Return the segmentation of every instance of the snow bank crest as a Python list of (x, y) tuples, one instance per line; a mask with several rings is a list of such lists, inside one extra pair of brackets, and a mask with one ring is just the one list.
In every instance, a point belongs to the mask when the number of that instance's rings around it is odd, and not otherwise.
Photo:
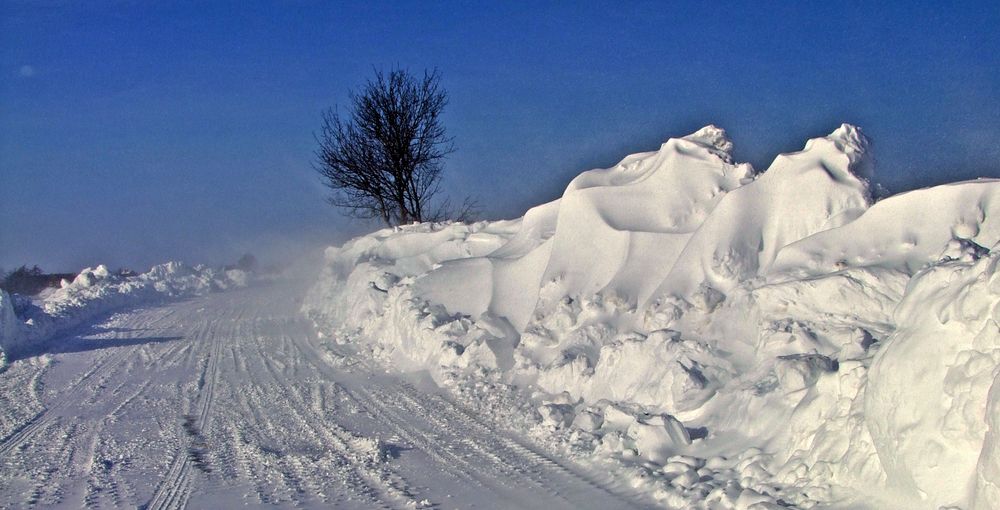
[(714, 125), (708, 125), (695, 132), (682, 138), (684, 140), (696, 143), (706, 148), (725, 162), (728, 163), (733, 163), (732, 153), (733, 147), (733, 142), (729, 139), (725, 130)]
[(841, 154), (847, 158), (847, 165), (832, 164), (827, 169), (833, 178), (840, 180), (848, 180), (852, 178), (860, 179), (867, 185), (873, 176), (874, 170), (874, 163), (871, 153), (871, 142), (858, 127), (845, 123), (825, 137), (812, 139), (807, 142), (803, 152), (814, 151)]

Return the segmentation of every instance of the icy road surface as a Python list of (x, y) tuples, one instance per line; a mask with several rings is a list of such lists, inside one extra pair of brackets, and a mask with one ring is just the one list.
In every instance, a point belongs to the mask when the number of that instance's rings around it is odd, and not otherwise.
[(430, 386), (387, 375), (362, 357), (321, 345), (309, 323), (297, 314), (296, 292), (272, 286), (229, 292), (111, 316), (54, 341), (47, 351), (15, 361), (0, 377), (0, 507), (82, 507), (215, 508), (268, 506), (318, 508), (620, 508), (637, 506), (597, 474), (558, 459), (512, 433), (497, 430)]

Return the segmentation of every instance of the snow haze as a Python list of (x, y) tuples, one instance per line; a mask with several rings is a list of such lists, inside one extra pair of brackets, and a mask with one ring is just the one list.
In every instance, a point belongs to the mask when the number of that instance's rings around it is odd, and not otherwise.
[(992, 2), (968, 2), (943, 9), (933, 5), (657, 5), (445, 5), (399, 2), (360, 5), (262, 2), (227, 4), (118, 3), (90, 6), (3, 1), (0, 22), (0, 268), (36, 263), (49, 270), (75, 270), (100, 263), (144, 269), (168, 259), (224, 264), (251, 250), (264, 259), (273, 247), (336, 244), (376, 226), (351, 224), (323, 202), (324, 191), (309, 166), (322, 108), (339, 104), (378, 67), (438, 68), (451, 99), (444, 121), (459, 150), (445, 164), (445, 188), (457, 196), (480, 196), (487, 217), (519, 217), (530, 207), (559, 197), (566, 183), (582, 170), (613, 165), (622, 154), (653, 150), (669, 137), (712, 123), (725, 127), (736, 146), (734, 157), (762, 170), (776, 154), (798, 149), (802, 139), (824, 135), (843, 121), (860, 125), (877, 144), (878, 181), (894, 191), (982, 176), (1000, 176), (1000, 35), (1000, 9)]

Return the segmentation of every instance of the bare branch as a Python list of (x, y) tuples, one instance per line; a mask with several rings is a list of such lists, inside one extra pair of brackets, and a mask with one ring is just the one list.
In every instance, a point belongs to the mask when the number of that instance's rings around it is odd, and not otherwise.
[(443, 158), (454, 151), (453, 140), (447, 136), (440, 116), (448, 102), (446, 93), (440, 88), (440, 75), (437, 70), (425, 71), (421, 79), (405, 70), (395, 69), (386, 74), (377, 70), (359, 93), (351, 93), (351, 113), (348, 119), (342, 119), (334, 109), (324, 112), (321, 132), (315, 136), (318, 146), (314, 167), (332, 193), (330, 203), (345, 210), (346, 214), (366, 218), (380, 217), (390, 226), (429, 219), (427, 211), (429, 201), (439, 193)]

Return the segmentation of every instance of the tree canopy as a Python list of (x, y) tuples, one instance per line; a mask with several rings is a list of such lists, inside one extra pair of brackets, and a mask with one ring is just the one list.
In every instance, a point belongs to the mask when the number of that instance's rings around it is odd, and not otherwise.
[(380, 71), (358, 91), (351, 94), (349, 112), (343, 117), (334, 108), (324, 112), (322, 129), (318, 135), (315, 168), (331, 191), (329, 202), (353, 216), (363, 218), (379, 218), (389, 226), (425, 221), (437, 221), (447, 214), (447, 200), (432, 209), (431, 200), (439, 193), (443, 159), (455, 149), (441, 121), (441, 115), (448, 101), (446, 92), (440, 87), (440, 75), (435, 69), (416, 76), (405, 70), (397, 69), (386, 74)]

